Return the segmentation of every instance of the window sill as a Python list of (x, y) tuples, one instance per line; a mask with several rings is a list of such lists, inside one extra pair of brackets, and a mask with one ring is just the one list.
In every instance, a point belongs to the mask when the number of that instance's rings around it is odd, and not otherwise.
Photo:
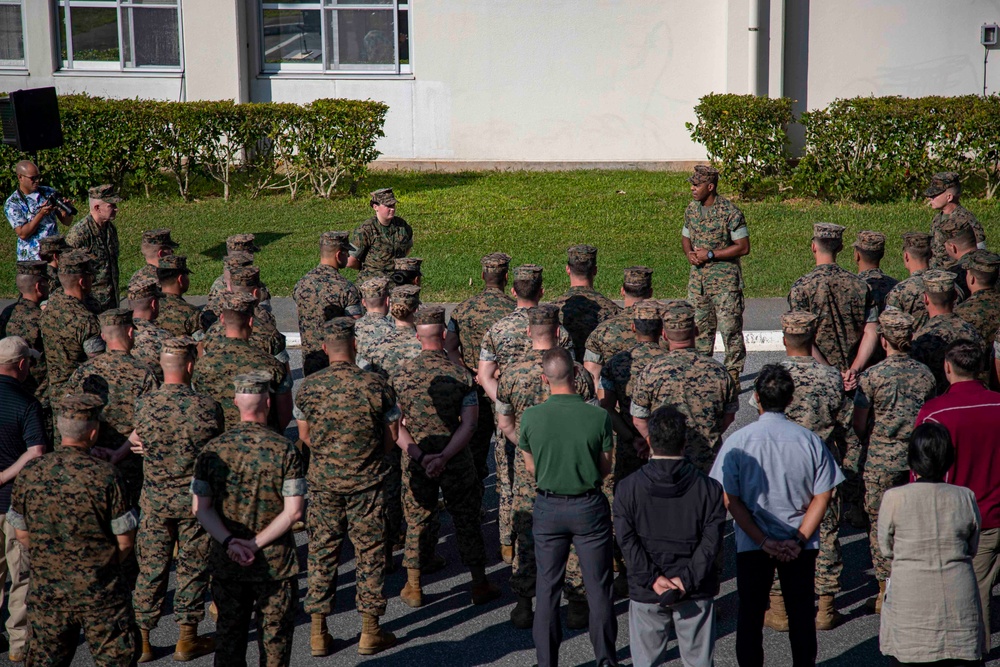
[(27, 76), (30, 74), (29, 70), (25, 67), (0, 66), (0, 76)]
[(53, 76), (58, 78), (63, 77), (69, 78), (76, 77), (147, 78), (180, 78), (184, 76), (184, 71), (172, 70), (117, 70), (95, 69), (61, 69), (54, 72)]
[(264, 71), (259, 73), (256, 78), (260, 80), (276, 79), (281, 80), (414, 80), (415, 76), (411, 73), (393, 73), (363, 72), (359, 73), (319, 72), (292, 71), (286, 72), (278, 72)]

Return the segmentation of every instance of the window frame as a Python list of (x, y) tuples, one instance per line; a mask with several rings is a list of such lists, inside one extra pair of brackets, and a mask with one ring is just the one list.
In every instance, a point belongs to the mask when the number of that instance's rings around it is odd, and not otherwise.
[[(57, 27), (56, 39), (57, 53), (60, 57), (60, 69), (72, 71), (92, 71), (122, 73), (181, 73), (185, 70), (182, 4), (181, 0), (169, 0), (172, 4), (146, 4), (138, 0), (56, 0), (56, 22), (60, 23), (59, 10), (64, 10), (63, 25)], [(131, 40), (130, 49), (134, 59), (135, 49), (135, 29), (131, 10), (136, 8), (175, 12), (177, 19), (178, 47), (179, 65), (129, 66), (126, 61), (122, 30), (123, 18), (127, 11), (130, 23), (128, 34)], [(100, 61), (78, 60), (73, 57), (72, 12), (73, 8), (115, 9), (116, 13), (116, 34), (119, 54), (118, 61)], [(62, 42), (61, 31), (65, 31), (66, 39), (66, 58), (61, 57)]]
[[(410, 7), (413, 0), (391, 0), (376, 4), (362, 0), (353, 2), (337, 0), (310, 0), (303, 2), (282, 2), (278, 0), (260, 0), (257, 4), (259, 59), (259, 71), (262, 76), (289, 75), (320, 75), (325, 77), (364, 78), (412, 76), (412, 48), (406, 64), (400, 62), (399, 36), (400, 32), (400, 14), (405, 11), (406, 21), (406, 33), (409, 39), (410, 29)], [(394, 62), (386, 65), (349, 64), (346, 68), (338, 66), (339, 54), (338, 42), (329, 35), (335, 28), (335, 16), (342, 10), (392, 12), (394, 31)], [(321, 54), (319, 63), (267, 63), (266, 58), (264, 12), (269, 10), (298, 11), (316, 11), (320, 13), (320, 34)]]
[(22, 58), (18, 60), (10, 59), (0, 59), (0, 70), (23, 70), (27, 68), (27, 43), (25, 6), (24, 0), (0, 0), (0, 5), (5, 6), (17, 6), (20, 10), (21, 35), (22, 53)]

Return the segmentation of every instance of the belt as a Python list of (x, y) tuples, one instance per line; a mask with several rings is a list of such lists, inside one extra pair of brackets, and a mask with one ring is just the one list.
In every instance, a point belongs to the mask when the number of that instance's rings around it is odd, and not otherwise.
[(599, 493), (599, 492), (596, 488), (580, 494), (563, 494), (552, 492), (542, 489), (536, 489), (537, 494), (548, 498), (565, 499), (571, 499), (587, 497), (595, 495)]

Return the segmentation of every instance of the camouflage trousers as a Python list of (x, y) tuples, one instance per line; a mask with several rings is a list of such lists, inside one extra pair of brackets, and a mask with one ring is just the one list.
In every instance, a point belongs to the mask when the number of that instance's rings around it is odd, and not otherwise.
[[(148, 630), (155, 628), (161, 616), (169, 579), (171, 561), (175, 561), (176, 585), (173, 601), (175, 620), (180, 625), (197, 624), (205, 617), (204, 602), (210, 578), (207, 563), (210, 546), (210, 537), (196, 518), (167, 518), (143, 511), (136, 539), (136, 554), (138, 558), (139, 571), (133, 596), (136, 618), (140, 628)], [(173, 548), (177, 542), (177, 559), (173, 559)]]
[(96, 667), (118, 667), (136, 665), (141, 653), (141, 644), (138, 627), (135, 623), (131, 602), (125, 599), (121, 604), (113, 607), (82, 611), (69, 611), (37, 607), (29, 609), (29, 634), (27, 664), (33, 666), (57, 666), (70, 665), (76, 652), (82, 630)]
[(254, 617), (260, 665), (267, 667), (283, 667), (290, 666), (298, 589), (296, 577), (272, 581), (233, 581), (212, 577), (212, 593), (218, 609), (214, 664), (219, 667), (247, 667), (246, 654), (251, 616)]
[(866, 450), (853, 428), (853, 401), (848, 401), (848, 405), (842, 410), (839, 419), (845, 433), (843, 445), (842, 468), (846, 480), (840, 485), (839, 490), (844, 502), (861, 509), (864, 505), (864, 493), (862, 487), (862, 473)]
[(345, 494), (311, 491), (308, 513), (309, 538), (308, 547), (308, 588), (304, 608), (308, 614), (333, 614), (341, 550), (346, 537), (354, 544), (356, 563), (356, 607), (359, 612), (380, 616), (385, 613), (386, 601), (383, 591), (385, 576), (385, 529), (382, 485), (379, 484), (366, 490), (350, 494)]
[(688, 288), (688, 300), (695, 309), (695, 323), (697, 327), (696, 349), (701, 355), (712, 356), (715, 342), (716, 330), (720, 332), (725, 350), (724, 366), (737, 380), (745, 365), (746, 349), (743, 334), (744, 297), (740, 289), (729, 289), (722, 291), (717, 291), (703, 284), (692, 275)]
[(889, 578), (891, 567), (891, 561), (882, 555), (878, 543), (878, 517), (880, 505), (885, 491), (907, 484), (909, 480), (909, 471), (899, 471), (891, 472), (866, 470), (863, 475), (865, 492), (865, 510), (868, 516), (870, 524), (869, 534), (871, 555), (877, 581), (885, 581)]
[[(510, 584), (512, 589), (518, 596), (534, 598), (537, 573), (533, 532), (533, 512), (536, 490), (534, 476), (527, 474), (523, 456), (518, 449), (515, 454), (515, 473), (513, 495), (513, 523), (516, 545)], [(568, 600), (585, 601), (586, 596), (580, 564), (574, 547), (571, 547), (567, 563), (564, 587), (564, 594)]]
[(498, 525), (500, 544), (506, 546), (514, 545), (515, 534), (513, 526), (513, 490), (516, 447), (497, 429), (494, 436), (494, 453), (496, 465), (496, 481), (495, 486), (498, 497)]
[(462, 450), (449, 461), (440, 475), (435, 479), (430, 478), (419, 464), (409, 459), (403, 470), (403, 502), (407, 527), (403, 565), (409, 569), (417, 569), (428, 564), (433, 556), (439, 533), (439, 525), (435, 527), (439, 494), (443, 496), (446, 509), (453, 518), (456, 534), (456, 540), (461, 561), (466, 567), (481, 567), (486, 565), (486, 556), (481, 524), (482, 487), (476, 475), (471, 453), (467, 448)]

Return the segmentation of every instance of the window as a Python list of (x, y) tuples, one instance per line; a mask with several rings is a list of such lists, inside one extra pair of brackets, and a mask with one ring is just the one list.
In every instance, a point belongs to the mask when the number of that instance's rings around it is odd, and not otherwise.
[(22, 5), (22, 0), (0, 0), (0, 67), (21, 67), (25, 66), (24, 57), (24, 29)]
[(179, 0), (59, 0), (60, 47), (63, 67), (70, 68), (122, 70), (143, 69), (181, 69)]
[(281, 2), (263, 1), (261, 18), (263, 67), (265, 72), (286, 71), (316, 71), (338, 73), (410, 73), (408, 34), (408, 0), (285, 0)]

